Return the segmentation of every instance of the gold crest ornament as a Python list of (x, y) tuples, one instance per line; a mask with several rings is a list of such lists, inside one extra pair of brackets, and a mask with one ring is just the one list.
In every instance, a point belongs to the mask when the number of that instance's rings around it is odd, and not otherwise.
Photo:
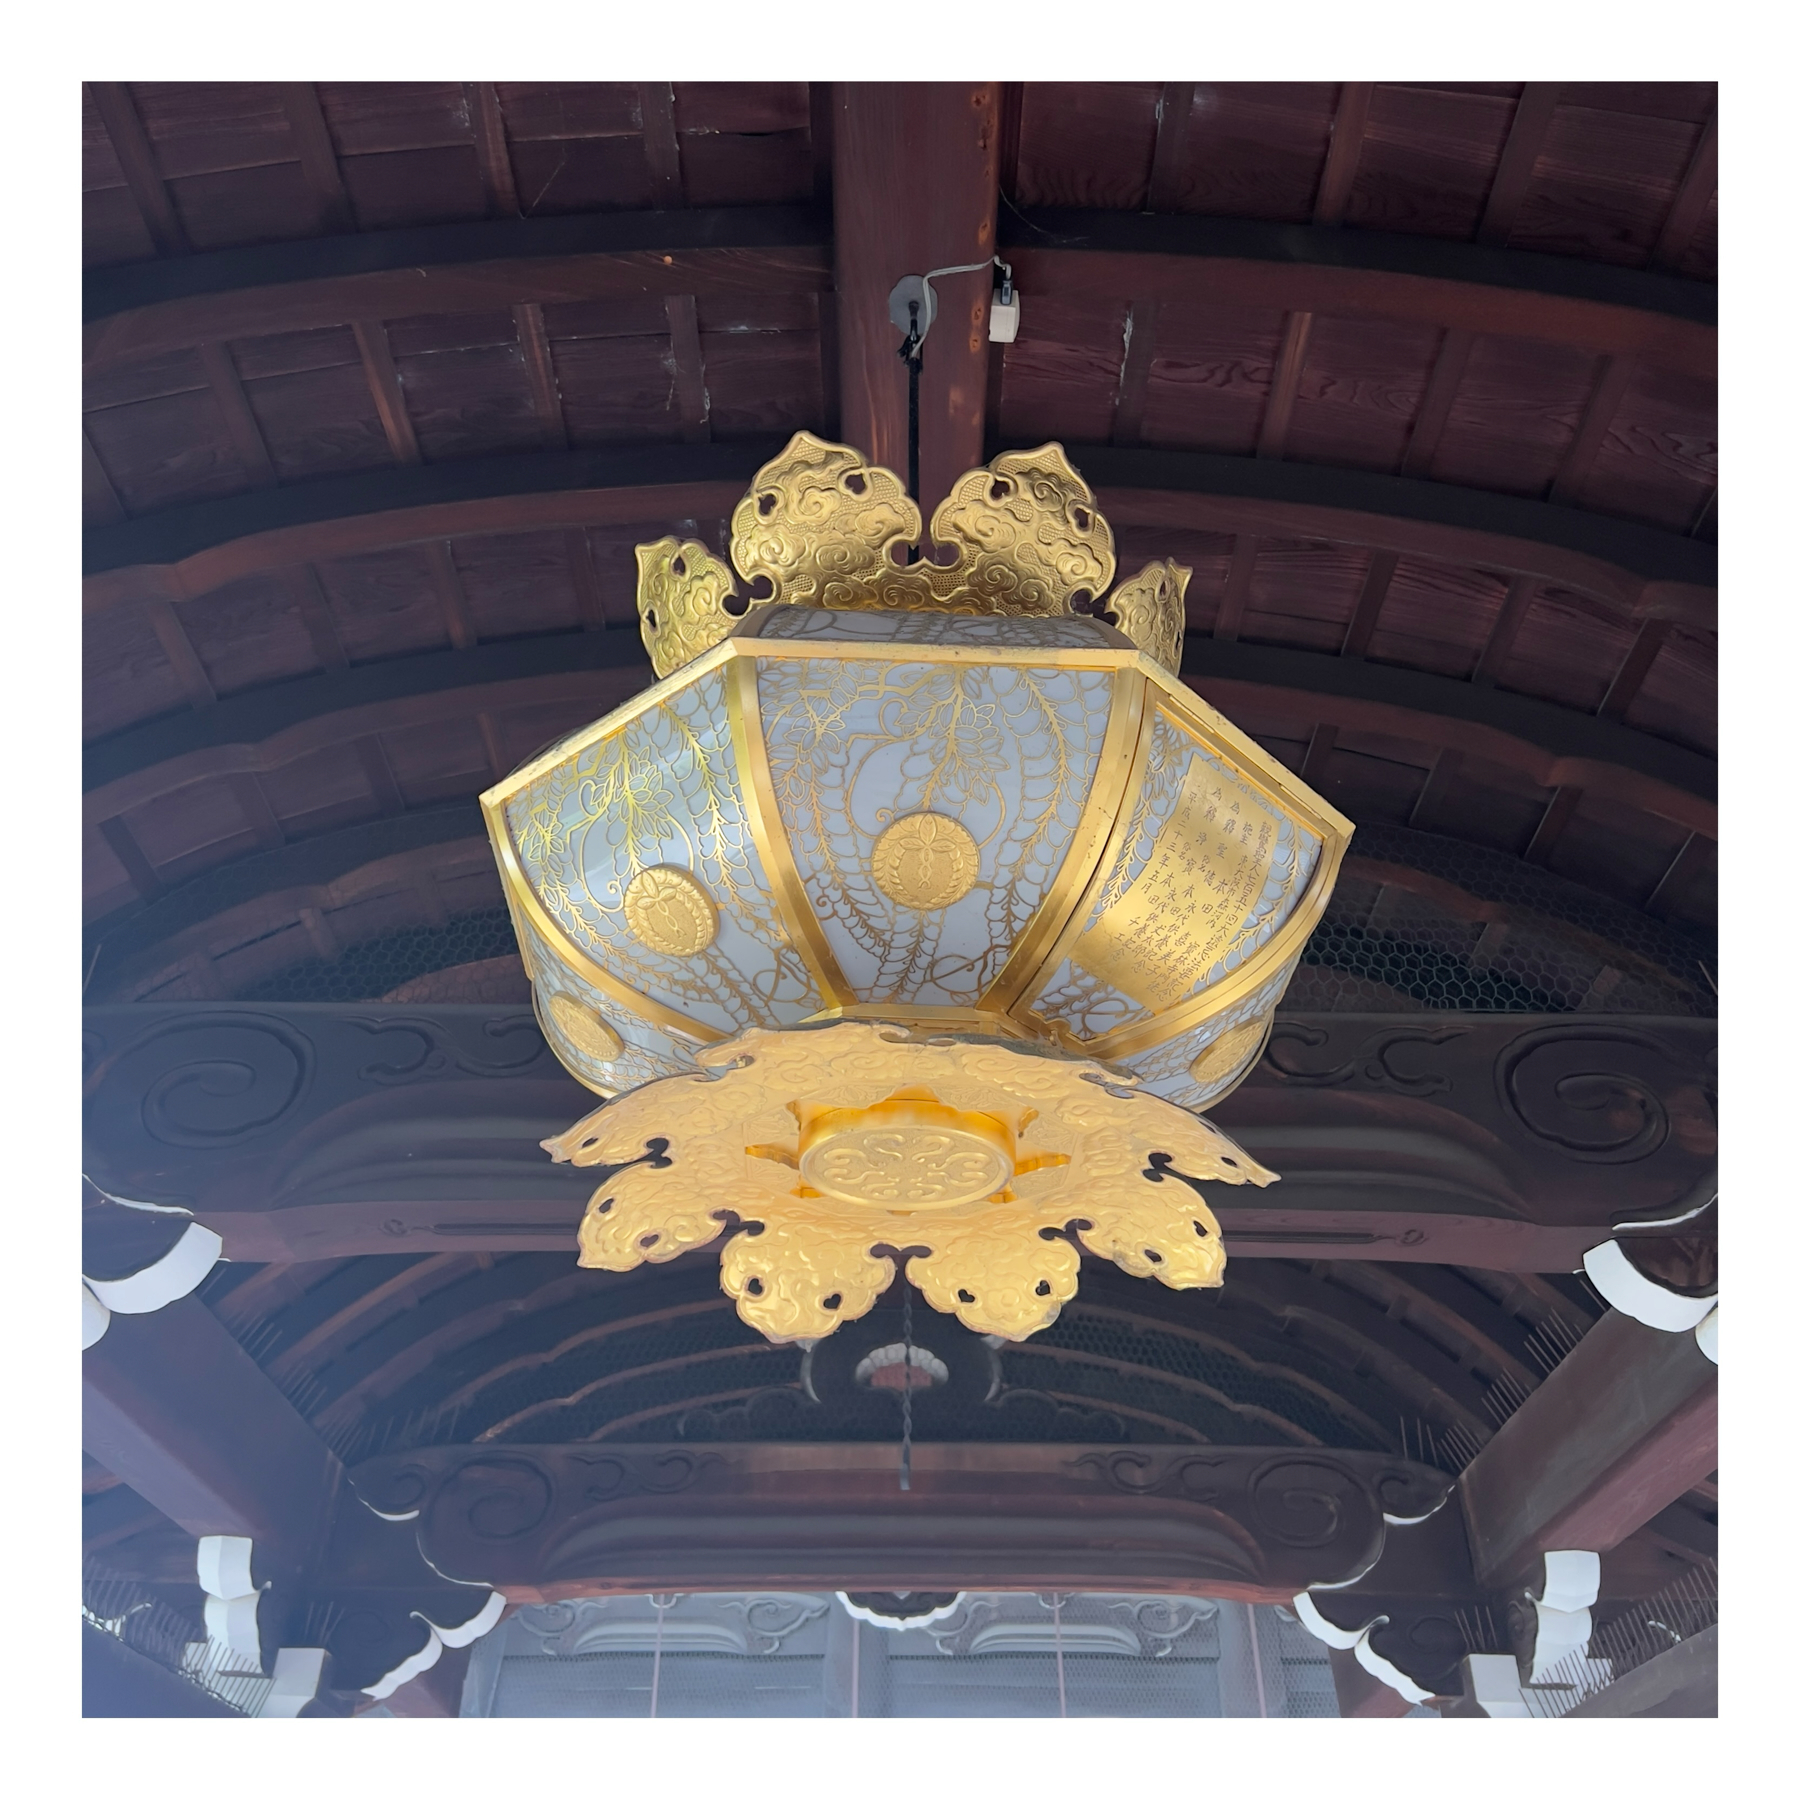
[(1016, 1340), (1046, 1327), (1075, 1290), (1082, 1249), (1175, 1288), (1219, 1285), (1227, 1253), (1197, 1184), (1276, 1180), (1200, 1115), (1240, 1083), (1262, 1052), (1276, 1007), (1329, 898), (1352, 830), (1346, 820), (1178, 679), (1187, 569), (1158, 561), (1116, 586), (1113, 533), (1058, 445), (1007, 453), (960, 478), (931, 521), (937, 550), (921, 557), (921, 514), (895, 475), (804, 432), (758, 474), (732, 518), (730, 560), (673, 538), (639, 548), (639, 612), (659, 683), (516, 770), (482, 802), (542, 1029), (560, 1061), (608, 1103), (545, 1148), (603, 1174), (579, 1233), (582, 1265), (618, 1271), (721, 1240), (721, 1281), (745, 1319), (776, 1342), (820, 1337), (867, 1310), (898, 1273), (972, 1329)]

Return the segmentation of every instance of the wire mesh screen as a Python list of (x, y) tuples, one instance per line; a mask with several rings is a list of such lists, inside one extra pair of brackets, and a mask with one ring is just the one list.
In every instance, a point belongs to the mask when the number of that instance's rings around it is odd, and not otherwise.
[(850, 1598), (828, 1594), (702, 1594), (614, 1597), (524, 1608), (478, 1645), (464, 1692), (464, 1715), (527, 1717), (1333, 1717), (1338, 1713), (1326, 1650), (1284, 1609), (1182, 1596), (1106, 1593), (970, 1592), (946, 1596), (902, 1628), (878, 1622)]
[(1716, 1568), (1697, 1567), (1651, 1598), (1641, 1602), (1594, 1630), (1586, 1647), (1554, 1663), (1541, 1680), (1521, 1688), (1525, 1704), (1532, 1717), (1562, 1717), (1628, 1673), (1685, 1640), (1718, 1625), (1718, 1594)]
[(198, 1621), (168, 1604), (148, 1588), (90, 1565), (83, 1573), (82, 1617), (88, 1623), (245, 1716), (260, 1716), (273, 1686), (256, 1661), (209, 1639)]
[[(1360, 828), (1343, 875), (1286, 997), (1288, 1010), (1356, 1011), (1460, 1010), (1554, 1012), (1578, 1010), (1709, 1017), (1717, 1008), (1704, 960), (1710, 948), (1638, 911), (1497, 851), (1400, 827), (1372, 825)], [(237, 996), (265, 1003), (374, 1001), (438, 972), (515, 955), (516, 945), (504, 907), (463, 914), (442, 925), (410, 927), (348, 945), (335, 960), (300, 959)]]

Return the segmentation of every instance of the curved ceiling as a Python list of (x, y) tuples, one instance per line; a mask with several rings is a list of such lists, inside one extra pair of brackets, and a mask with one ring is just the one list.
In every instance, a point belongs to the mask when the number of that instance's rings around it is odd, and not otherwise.
[[(86, 895), (96, 996), (215, 997), (268, 977), (278, 938), (289, 962), (498, 903), (467, 801), (522, 757), (649, 679), (635, 627), (633, 544), (671, 531), (718, 540), (751, 472), (793, 429), (840, 430), (832, 95), (799, 84), (92, 84), (86, 92)], [(999, 91), (998, 236), (1024, 297), (1019, 340), (990, 354), (984, 416), (988, 446), (1065, 442), (1118, 530), (1122, 560), (1168, 554), (1190, 563), (1188, 679), (1360, 822), (1405, 825), (1498, 850), (1703, 934), (1713, 918), (1715, 94), (1709, 85), (1024, 84)]]

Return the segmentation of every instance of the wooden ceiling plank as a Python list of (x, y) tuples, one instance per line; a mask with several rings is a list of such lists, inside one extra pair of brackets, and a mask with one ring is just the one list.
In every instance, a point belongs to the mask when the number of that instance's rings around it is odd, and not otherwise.
[(829, 206), (831, 197), (834, 102), (832, 96), (833, 83), (811, 81), (808, 85), (809, 145), (812, 175), (812, 195), (816, 205)]
[(349, 660), (315, 568), (309, 563), (303, 562), (290, 567), (283, 572), (284, 583), (300, 617), (321, 668), (328, 670), (343, 670), (349, 666)]
[(1445, 332), (1419, 405), (1397, 473), (1405, 477), (1429, 479), (1438, 446), (1451, 415), (1476, 337), (1473, 333), (1453, 329)]
[(1157, 103), (1155, 134), (1151, 168), (1147, 184), (1145, 206), (1151, 213), (1177, 210), (1181, 179), (1184, 172), (1195, 88), (1195, 83), (1169, 82), (1163, 84)]
[(495, 84), (490, 82), (465, 83), (477, 159), (490, 218), (509, 219), (520, 217), (521, 212), (503, 113)]
[(692, 294), (667, 296), (664, 303), (670, 338), (670, 353), (676, 400), (682, 421), (682, 437), (685, 442), (707, 442), (711, 440), (710, 407), (697, 319), (696, 299)]
[(683, 203), (683, 180), (679, 140), (676, 128), (672, 84), (665, 82), (644, 82), (637, 85), (645, 157), (653, 206), (662, 209), (679, 208)]
[(298, 153), (303, 178), (316, 210), (320, 235), (346, 234), (356, 230), (353, 208), (342, 175), (337, 152), (314, 84), (307, 82), (282, 83), (283, 104)]
[(1471, 681), (1476, 685), (1492, 686), (1510, 654), (1513, 645), (1534, 601), (1540, 582), (1528, 575), (1520, 574), (1510, 582), (1491, 631), (1472, 672)]
[(1636, 375), (1636, 365), (1629, 356), (1608, 357), (1597, 374), (1596, 381), (1575, 436), (1558, 467), (1546, 497), (1552, 504), (1577, 505), (1594, 463), (1606, 441), (1606, 437), (1626, 393)]
[(541, 305), (526, 302), (514, 307), (513, 316), (530, 383), (543, 446), (547, 451), (568, 449), (568, 431)]
[(1212, 633), (1213, 638), (1226, 642), (1235, 641), (1239, 633), (1260, 546), (1258, 538), (1241, 533), (1235, 540), (1226, 581)]
[(1562, 94), (1562, 83), (1527, 82), (1520, 95), (1477, 233), (1477, 243), (1505, 246), (1529, 190)]
[(433, 587), (438, 599), (452, 647), (461, 650), (473, 647), (478, 638), (450, 541), (436, 538), (425, 547), (432, 571)]
[(378, 320), (357, 320), (352, 327), (366, 377), (392, 454), (398, 464), (418, 464), (423, 460), (406, 405), (403, 391), (384, 325)]
[(1611, 683), (1597, 711), (1600, 717), (1623, 720), (1661, 651), (1672, 629), (1668, 620), (1648, 618), (1641, 626), (1621, 667)]
[(132, 196), (159, 257), (184, 256), (193, 249), (158, 166), (154, 151), (127, 83), (93, 82), (88, 85)]
[[(888, 295), (901, 276), (986, 261), (996, 250), (1000, 83), (862, 83), (835, 84), (833, 183), (843, 437), (882, 466), (904, 472), (908, 465), (907, 373), (897, 352), (902, 338), (888, 317)], [(921, 378), (920, 494), (915, 496), (928, 520), (956, 478), (983, 461), (989, 351), (986, 320), (993, 284), (980, 272), (940, 278), (938, 315), (924, 350)]]
[(587, 631), (604, 631), (608, 624), (603, 597), (593, 563), (590, 543), (585, 529), (568, 529), (563, 534), (565, 553), (577, 599), (578, 613), (583, 629)]
[(1650, 268), (1674, 271), (1682, 261), (1718, 190), (1717, 107), (1706, 121), (1649, 260)]
[(1340, 652), (1344, 657), (1359, 658), (1364, 656), (1378, 624), (1380, 612), (1398, 565), (1398, 555), (1390, 551), (1376, 551), (1372, 555)]
[(1583, 797), (1583, 790), (1576, 786), (1561, 786), (1555, 790), (1523, 854), (1523, 861), (1540, 866), (1547, 864), (1557, 844), (1566, 831)]
[(1150, 373), (1155, 358), (1159, 303), (1153, 297), (1132, 300), (1127, 313), (1125, 346), (1115, 406), (1111, 441), (1116, 444), (1137, 444), (1140, 439)]
[(206, 706), (217, 702), (216, 691), (185, 629), (170, 603), (164, 599), (151, 599), (144, 603), (145, 614), (191, 705)]
[(122, 524), (128, 516), (119, 496), (84, 426), (82, 437), (84, 507), (97, 514), (102, 524)]
[(201, 346), (200, 357), (209, 388), (222, 416), (239, 459), (251, 483), (259, 488), (277, 486), (277, 474), (260, 426), (249, 403), (228, 346), (215, 342)]
[(1375, 83), (1369, 82), (1346, 82), (1341, 86), (1328, 149), (1315, 202), (1313, 223), (1322, 226), (1341, 225), (1359, 165)]
[(1256, 448), (1257, 458), (1278, 460), (1283, 456), (1294, 405), (1299, 390), (1313, 319), (1311, 312), (1293, 312), (1287, 316), (1280, 348), (1273, 370), (1269, 395)]

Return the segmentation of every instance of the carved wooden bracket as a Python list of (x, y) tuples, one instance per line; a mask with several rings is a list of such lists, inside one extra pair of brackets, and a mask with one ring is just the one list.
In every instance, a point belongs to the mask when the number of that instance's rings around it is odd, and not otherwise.
[[(592, 1172), (550, 1162), (539, 1145), (591, 1109), (592, 1096), (558, 1069), (528, 1010), (514, 1007), (266, 1006), (224, 1003), (89, 1008), (85, 1033), (87, 1171), (112, 1193), (185, 1207), (221, 1236), (232, 1260), (280, 1261), (397, 1251), (568, 1249), (592, 1183)], [(1360, 1257), (1566, 1272), (1621, 1219), (1668, 1216), (1712, 1168), (1715, 1024), (1708, 1020), (1464, 1014), (1280, 1016), (1264, 1061), (1213, 1116), (1282, 1180), (1269, 1190), (1216, 1189), (1208, 1195), (1234, 1256)]]
[(1451, 1479), (1441, 1472), (1378, 1453), (1260, 1448), (1129, 1448), (967, 1443), (914, 1445), (911, 1491), (901, 1492), (893, 1445), (728, 1444), (693, 1450), (653, 1446), (445, 1447), (363, 1463), (351, 1477), (364, 1502), (386, 1514), (415, 1513), (421, 1555), (452, 1580), (489, 1582), (520, 1602), (672, 1588), (953, 1591), (971, 1586), (1042, 1589), (1135, 1588), (1285, 1603), (1309, 1583), (1350, 1581), (1382, 1555), (1391, 1517), (1413, 1517), (1439, 1506)]

